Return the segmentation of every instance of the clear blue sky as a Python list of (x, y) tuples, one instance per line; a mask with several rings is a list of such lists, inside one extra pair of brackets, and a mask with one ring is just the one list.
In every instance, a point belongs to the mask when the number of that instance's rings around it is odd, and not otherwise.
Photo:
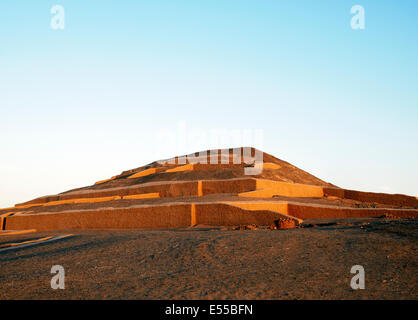
[[(264, 141), (255, 146), (341, 187), (361, 190), (418, 195), (418, 1), (395, 0), (355, 1), (203, 0), (95, 1), (91, 0), (17, 1), (0, 1), (0, 208), (36, 197), (86, 185), (161, 158), (174, 156), (173, 151), (155, 134), (163, 130), (175, 132), (179, 123), (185, 123), (189, 129), (207, 132), (214, 128), (241, 131), (263, 129)], [(350, 29), (350, 8), (358, 3), (365, 8), (365, 30)], [(56, 31), (50, 27), (51, 7), (58, 4), (65, 8), (65, 29)], [(174, 151), (183, 154), (224, 145), (193, 139)], [(243, 138), (245, 145), (253, 144)]]

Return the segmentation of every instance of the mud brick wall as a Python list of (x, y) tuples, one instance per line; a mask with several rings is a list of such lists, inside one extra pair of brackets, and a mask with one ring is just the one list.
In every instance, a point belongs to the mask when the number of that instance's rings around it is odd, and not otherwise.
[(275, 220), (281, 218), (281, 215), (269, 210), (246, 210), (241, 208), (220, 203), (216, 203), (212, 204), (196, 204), (196, 224), (219, 226), (246, 225), (254, 224), (266, 226), (271, 224)]
[(379, 208), (374, 209), (366, 208), (343, 208), (320, 206), (312, 206), (289, 203), (288, 206), (288, 214), (296, 217), (301, 219), (318, 218), (356, 218), (377, 217), (381, 216), (385, 214), (391, 214), (398, 217), (404, 217), (404, 218), (417, 216), (416, 210), (407, 210)]
[(122, 229), (145, 228), (173, 228), (185, 226), (189, 226), (191, 222), (191, 205), (184, 204), (178, 205), (150, 206), (110, 209), (112, 208), (106, 208), (95, 210), (85, 210), (46, 214), (30, 214), (7, 217), (5, 224), (5, 230), (35, 229), (39, 231), (52, 230), (85, 229)]

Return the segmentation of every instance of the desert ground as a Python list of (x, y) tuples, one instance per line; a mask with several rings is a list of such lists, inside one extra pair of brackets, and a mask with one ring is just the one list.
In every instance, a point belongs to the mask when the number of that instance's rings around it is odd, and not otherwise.
[[(27, 247), (0, 251), (0, 299), (334, 299), (417, 299), (417, 264), (418, 223), (416, 219), (363, 218), (359, 219), (317, 219), (305, 220), (301, 228), (282, 230), (271, 230), (266, 227), (260, 227), (255, 230), (236, 230), (232, 227), (199, 226), (171, 229), (147, 230), (57, 230), (14, 235), (0, 234), (0, 244), (4, 247), (13, 242), (33, 240), (47, 236), (73, 234), (68, 238)], [(362, 265), (365, 270), (365, 290), (353, 290), (350, 286), (351, 275), (350, 270), (353, 265)], [(53, 276), (50, 271), (53, 265), (62, 265), (65, 270), (65, 289), (52, 289), (50, 283)]]

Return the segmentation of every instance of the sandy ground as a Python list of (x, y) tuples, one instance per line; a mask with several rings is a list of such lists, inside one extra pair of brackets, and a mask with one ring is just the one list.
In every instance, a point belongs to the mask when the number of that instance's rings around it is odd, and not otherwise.
[[(21, 235), (0, 236), (0, 244), (39, 238), (46, 235), (57, 235), (73, 233), (74, 237), (32, 247), (0, 252), (0, 299), (417, 299), (418, 279), (417, 270), (418, 219), (393, 220), (373, 219), (345, 219), (334, 225), (311, 227), (287, 230), (222, 230), (218, 228), (199, 228), (168, 230), (98, 230), (46, 232)], [(350, 270), (353, 265), (363, 265), (366, 276), (366, 290), (352, 290), (350, 286), (351, 275)], [(52, 290), (50, 284), (52, 275), (50, 271), (53, 265), (63, 265), (66, 274), (64, 290)], [(329, 221), (310, 220), (305, 222), (316, 224)]]

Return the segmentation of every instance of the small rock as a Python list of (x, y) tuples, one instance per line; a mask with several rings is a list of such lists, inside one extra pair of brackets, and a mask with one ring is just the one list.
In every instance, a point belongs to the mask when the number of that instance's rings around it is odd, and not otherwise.
[(276, 220), (275, 222), (277, 229), (288, 229), (295, 228), (295, 221), (290, 219), (278, 219), (280, 220)]

